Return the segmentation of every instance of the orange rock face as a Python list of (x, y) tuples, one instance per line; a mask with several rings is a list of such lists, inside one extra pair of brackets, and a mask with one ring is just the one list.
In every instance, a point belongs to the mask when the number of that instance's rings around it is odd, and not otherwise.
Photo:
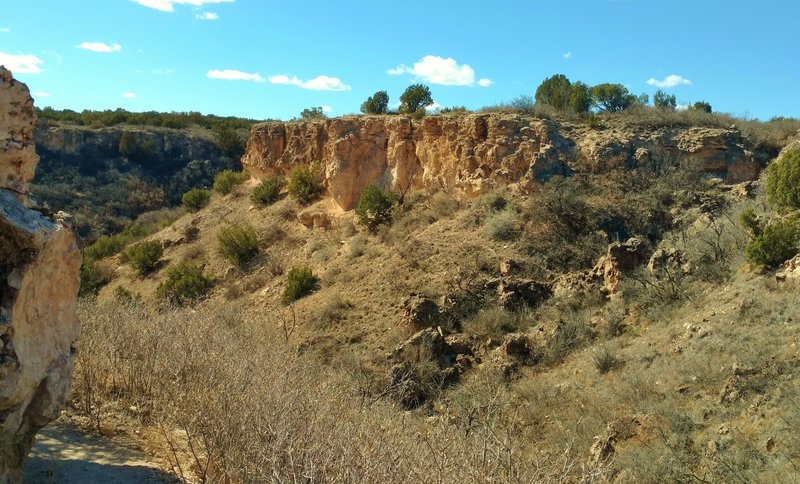
[(405, 116), (357, 116), (302, 122), (268, 122), (252, 127), (243, 164), (256, 177), (289, 171), (295, 165), (315, 164), (324, 180), (329, 193), (343, 209), (350, 210), (357, 204), (361, 191), (371, 183), (402, 192), (409, 187), (444, 189), (470, 196), (498, 186), (513, 185), (522, 190), (527, 190), (555, 175), (568, 175), (574, 171), (588, 171), (598, 173), (648, 164), (689, 160), (708, 172), (734, 183), (755, 178), (761, 168), (746, 147), (746, 141), (738, 130), (711, 128), (642, 128), (593, 130), (581, 123), (564, 123), (507, 113), (490, 113), (453, 116), (430, 116), (417, 121)]

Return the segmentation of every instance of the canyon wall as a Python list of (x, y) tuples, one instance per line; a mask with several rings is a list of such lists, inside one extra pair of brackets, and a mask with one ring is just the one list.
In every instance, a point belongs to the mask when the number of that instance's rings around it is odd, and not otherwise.
[(34, 174), (38, 160), (33, 142), (33, 130), (36, 118), (28, 88), (14, 79), (9, 71), (0, 66), (0, 482), (16, 482), (20, 480), (22, 465), (37, 431), (58, 416), (70, 387), (73, 365), (73, 346), (79, 336), (80, 328), (75, 309), (79, 282), (78, 273), (81, 262), (81, 256), (73, 234), (61, 221), (52, 222), (31, 208), (25, 192)]
[(616, 169), (683, 161), (695, 164), (701, 169), (732, 183), (756, 178), (762, 166), (750, 151), (747, 141), (737, 129), (696, 127), (684, 128), (636, 128), (616, 127), (592, 129), (584, 123), (564, 123), (507, 113), (428, 116), (418, 121), (405, 116), (353, 116), (313, 121), (260, 123), (252, 128), (242, 163), (251, 174), (259, 178), (272, 174), (289, 172), (296, 165), (315, 164), (330, 195), (347, 211), (355, 206), (362, 190), (371, 183), (402, 192), (408, 187), (452, 190), (469, 197), (498, 186), (511, 185), (527, 191), (556, 174), (565, 176), (577, 171), (601, 173)]

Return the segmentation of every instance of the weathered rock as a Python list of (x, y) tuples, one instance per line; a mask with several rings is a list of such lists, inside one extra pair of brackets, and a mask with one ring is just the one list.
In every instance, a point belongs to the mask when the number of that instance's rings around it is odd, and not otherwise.
[(432, 328), (427, 328), (414, 334), (396, 348), (390, 355), (391, 359), (415, 363), (430, 362), (436, 362), (442, 366), (451, 366), (455, 361), (456, 353), (453, 349), (447, 342), (443, 333), (439, 330)]
[(609, 245), (606, 256), (601, 257), (591, 272), (592, 276), (603, 281), (606, 294), (613, 295), (619, 292), (622, 279), (624, 274), (632, 270), (642, 264), (645, 260), (646, 246), (645, 242), (641, 238), (634, 237), (623, 243), (617, 242)]
[(484, 192), (498, 186), (515, 185), (524, 190), (557, 175), (566, 176), (577, 170), (601, 173), (616, 169), (686, 160), (732, 183), (755, 179), (763, 164), (760, 160), (774, 157), (748, 151), (748, 142), (737, 129), (702, 128), (652, 128), (592, 130), (583, 124), (562, 123), (507, 113), (486, 113), (457, 116), (430, 116), (418, 121), (402, 116), (365, 116), (290, 123), (271, 122), (255, 125), (251, 131), (243, 164), (256, 177), (289, 171), (294, 165), (316, 163), (329, 193), (343, 209), (350, 210), (356, 205), (362, 190), (373, 183), (401, 192), (407, 188), (447, 188), (468, 196)]
[(404, 303), (404, 310), (401, 325), (415, 331), (418, 331), (425, 328), (434, 327), (440, 323), (442, 316), (438, 304), (434, 301), (424, 296), (417, 294), (412, 294)]
[(326, 211), (317, 206), (311, 206), (303, 209), (297, 213), (297, 219), (305, 226), (312, 229), (327, 228), (331, 225), (330, 217)]
[(57, 417), (66, 397), (71, 382), (73, 345), (78, 338), (80, 329), (75, 310), (81, 256), (72, 232), (60, 223), (54, 223), (19, 202), (25, 197), (15, 192), (25, 190), (25, 183), (32, 177), (36, 161), (29, 135), (35, 121), (26, 86), (13, 80), (5, 69), (0, 69), (0, 105), (12, 107), (0, 116), (0, 133), (7, 134), (0, 146), (0, 277), (0, 411), (0, 482), (18, 482), (24, 459), (38, 430)]
[(608, 425), (603, 434), (595, 437), (595, 440), (589, 450), (590, 455), (587, 464), (590, 469), (596, 469), (607, 463), (615, 455), (615, 449), (614, 445), (617, 441), (618, 433), (613, 423)]
[(505, 277), (500, 280), (497, 287), (498, 304), (508, 310), (518, 310), (525, 307), (534, 308), (538, 306), (552, 295), (552, 290), (549, 284), (527, 279), (522, 279), (514, 277)]
[(33, 179), (36, 167), (39, 159), (36, 153), (33, 135), (33, 128), (36, 122), (36, 116), (32, 99), (26, 85), (15, 80), (10, 71), (0, 65), (0, 188), (5, 188), (21, 193), (26, 193), (28, 182)]
[(527, 335), (523, 333), (510, 333), (505, 336), (501, 345), (498, 350), (503, 354), (513, 359), (526, 359), (532, 356), (531, 342)]
[(783, 281), (789, 279), (800, 279), (800, 255), (799, 255), (785, 262), (783, 270), (782, 270), (776, 274), (776, 278), (780, 281)]
[(680, 274), (689, 274), (692, 270), (692, 264), (681, 250), (673, 248), (662, 248), (656, 250), (651, 256), (647, 266), (649, 272), (657, 276), (664, 275), (667, 273), (675, 275)]

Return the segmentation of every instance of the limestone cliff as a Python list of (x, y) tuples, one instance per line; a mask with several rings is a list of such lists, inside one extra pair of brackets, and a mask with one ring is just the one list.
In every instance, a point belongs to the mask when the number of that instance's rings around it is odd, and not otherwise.
[(295, 165), (317, 163), (329, 193), (344, 209), (354, 208), (364, 187), (374, 183), (400, 191), (411, 185), (416, 188), (442, 188), (472, 195), (500, 185), (515, 184), (524, 191), (555, 175), (565, 175), (581, 170), (599, 173), (639, 165), (687, 160), (708, 172), (734, 183), (755, 178), (762, 167), (748, 150), (748, 142), (737, 129), (703, 128), (612, 128), (594, 130), (581, 123), (564, 123), (505, 113), (491, 113), (456, 116), (430, 116), (418, 121), (404, 116), (356, 116), (305, 122), (268, 122), (252, 127), (242, 164), (256, 177), (288, 171)]
[(80, 328), (75, 309), (81, 255), (72, 232), (61, 223), (49, 221), (39, 213), (30, 209), (24, 191), (33, 176), (38, 161), (32, 141), (32, 133), (36, 118), (31, 97), (26, 86), (13, 79), (9, 71), (0, 66), (0, 190), (0, 482), (18, 482), (23, 460), (28, 452), (35, 434), (39, 429), (57, 417), (67, 395), (72, 376), (72, 348), (79, 335)]

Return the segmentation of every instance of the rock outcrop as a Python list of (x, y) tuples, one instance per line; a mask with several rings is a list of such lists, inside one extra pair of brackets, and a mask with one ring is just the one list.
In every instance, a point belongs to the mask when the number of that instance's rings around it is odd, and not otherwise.
[(287, 172), (295, 165), (315, 163), (330, 194), (345, 211), (355, 207), (362, 190), (372, 183), (399, 191), (414, 188), (443, 188), (457, 191), (469, 196), (500, 185), (514, 184), (525, 191), (555, 175), (566, 175), (579, 170), (601, 173), (615, 169), (646, 165), (658, 165), (686, 160), (708, 172), (732, 182), (754, 179), (762, 167), (758, 157), (748, 150), (748, 142), (737, 129), (701, 128), (614, 128), (597, 131), (579, 123), (564, 123), (505, 113), (430, 116), (418, 121), (404, 116), (356, 116), (304, 122), (269, 122), (255, 125), (251, 131), (243, 164), (255, 177)]
[(0, 482), (19, 482), (23, 461), (38, 430), (57, 417), (66, 397), (71, 382), (73, 345), (78, 338), (80, 329), (75, 310), (81, 256), (72, 232), (60, 222), (53, 222), (29, 208), (24, 191), (33, 176), (38, 160), (31, 139), (36, 116), (27, 86), (14, 80), (6, 69), (0, 68), (0, 200)]

